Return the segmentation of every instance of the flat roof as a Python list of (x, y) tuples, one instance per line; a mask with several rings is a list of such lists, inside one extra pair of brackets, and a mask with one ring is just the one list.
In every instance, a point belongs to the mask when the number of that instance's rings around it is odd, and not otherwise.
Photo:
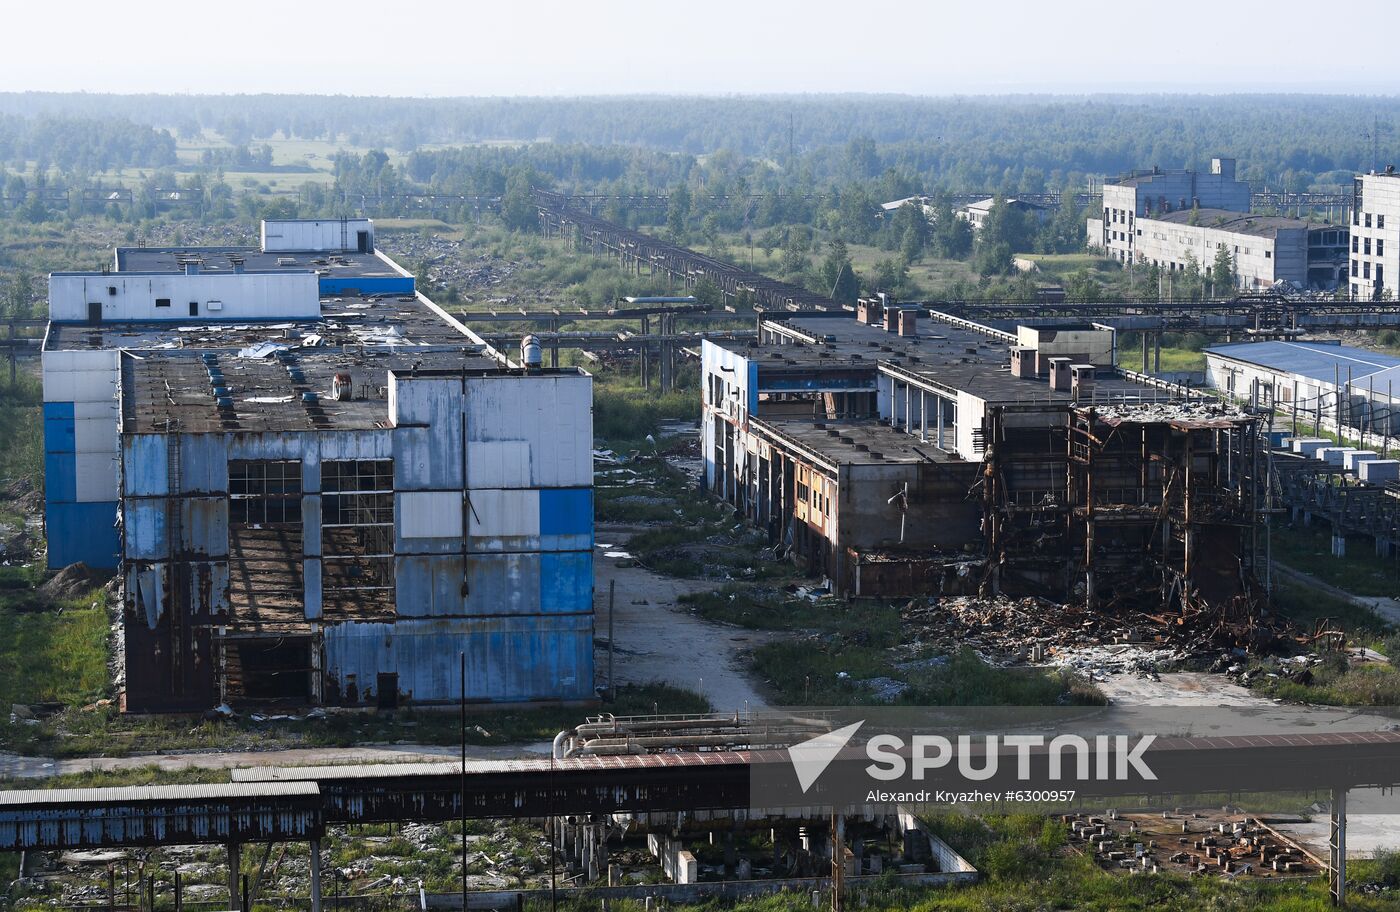
[[(767, 322), (789, 325), (806, 336), (823, 340), (838, 361), (858, 354), (921, 377), (935, 385), (959, 390), (995, 404), (1031, 402), (1070, 402), (1071, 392), (1052, 390), (1046, 379), (1017, 378), (1010, 373), (1010, 350), (1013, 343), (966, 326), (949, 324), (920, 313), (917, 336), (901, 336), (845, 315), (823, 316), (774, 314)], [(1096, 379), (1096, 391), (1145, 394), (1151, 399), (1161, 395), (1160, 390), (1103, 369)]]
[(1282, 230), (1338, 228), (1345, 227), (1330, 223), (1315, 223), (1287, 217), (1258, 215), (1222, 209), (1202, 208), (1198, 209), (1182, 209), (1171, 212), (1139, 217), (1139, 222), (1154, 221), (1225, 231), (1233, 233), (1273, 238)]
[(954, 455), (939, 449), (932, 443), (925, 443), (915, 436), (875, 420), (845, 421), (816, 421), (811, 419), (784, 417), (751, 418), (751, 423), (761, 435), (769, 428), (780, 438), (786, 438), (836, 463), (847, 465), (909, 464), (927, 462), (962, 462)]
[(81, 804), (102, 804), (159, 801), (194, 801), (267, 797), (318, 796), (319, 787), (313, 782), (266, 781), (262, 782), (121, 787), (0, 790), (0, 807), (32, 805)]
[(245, 271), (259, 273), (314, 270), (323, 277), (380, 277), (401, 275), (389, 263), (372, 253), (344, 252), (265, 252), (257, 246), (190, 246), (186, 247), (116, 247), (116, 264), (118, 272), (183, 273), (188, 263), (197, 264), (200, 273), (233, 273), (236, 262), (241, 262)]
[(338, 296), (322, 297), (320, 320), (217, 321), (196, 319), (181, 321), (86, 324), (50, 323), (45, 351), (148, 350), (191, 348), (208, 349), (240, 348), (266, 341), (284, 344), (407, 346), (471, 344), (471, 339), (412, 295), (368, 296)]
[(1337, 379), (1344, 383), (1350, 378), (1353, 383), (1361, 379), (1400, 366), (1400, 357), (1344, 345), (1315, 342), (1275, 341), (1236, 343), (1207, 347), (1205, 353), (1225, 357), (1281, 372), (1295, 373), (1319, 381), (1330, 383)]
[[(389, 426), (387, 389), (389, 371), (437, 370), (499, 373), (499, 363), (468, 346), (456, 352), (432, 350), (402, 352), (381, 348), (333, 350), (297, 349), (220, 352), (208, 363), (196, 353), (144, 353), (124, 356), (121, 367), (122, 433), (241, 433), (384, 429)], [(338, 400), (331, 398), (332, 378), (342, 371), (350, 373), (354, 399)], [(219, 408), (209, 373), (211, 365), (221, 371), (231, 407)], [(303, 400), (306, 393), (315, 394), (312, 401)]]

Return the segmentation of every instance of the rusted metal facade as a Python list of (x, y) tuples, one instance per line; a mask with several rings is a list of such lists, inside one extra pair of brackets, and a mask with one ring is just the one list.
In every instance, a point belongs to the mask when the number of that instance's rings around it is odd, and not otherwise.
[[(363, 378), (388, 367), (382, 396), (342, 403), (316, 400), (317, 413), (304, 415), (301, 402), (257, 402), (257, 394), (226, 407), (187, 385), (191, 367), (129, 358), (123, 365), (121, 467), (126, 709), (189, 710), (256, 700), (393, 707), (407, 702), (584, 700), (593, 697), (592, 602), (591, 392), (589, 376), (573, 369), (525, 373), (464, 363), (462, 370), (428, 370), (419, 364), (447, 365), (461, 356), (424, 354), (407, 361), (360, 363), (354, 371)], [(283, 367), (226, 360), (192, 362), (259, 393)], [(283, 357), (286, 373), (312, 376), (349, 356)], [(459, 657), (467, 658), (467, 685), (463, 694)]]
[[(1064, 598), (1066, 593), (1091, 608), (1109, 610), (1126, 608), (1191, 616), (1206, 611), (1247, 631), (1259, 613), (1268, 506), (1268, 451), (1260, 417), (1237, 414), (1193, 415), (1190, 408), (1102, 409), (1071, 406), (996, 407), (989, 416), (987, 455), (980, 490), (984, 505), (989, 588)], [(1027, 423), (1031, 411), (1042, 417)]]

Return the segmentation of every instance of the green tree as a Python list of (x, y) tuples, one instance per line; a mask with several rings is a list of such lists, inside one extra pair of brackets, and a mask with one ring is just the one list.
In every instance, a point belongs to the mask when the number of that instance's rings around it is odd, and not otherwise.
[(931, 233), (931, 245), (936, 256), (946, 259), (965, 259), (972, 250), (973, 235), (970, 224), (964, 219), (956, 215), (947, 196), (941, 194), (934, 200), (933, 207), (934, 211)]
[(770, 227), (760, 235), (757, 241), (758, 246), (764, 252), (765, 258), (771, 257), (773, 250), (779, 247), (782, 243), (782, 233), (775, 227)]
[(1210, 271), (1212, 296), (1233, 295), (1238, 287), (1238, 275), (1233, 257), (1228, 247), (1221, 245), (1217, 249)]
[(854, 304), (859, 295), (860, 282), (851, 262), (847, 246), (844, 241), (838, 238), (829, 243), (828, 252), (822, 263), (820, 274), (823, 292), (830, 295), (835, 302)]
[(1076, 303), (1098, 303), (1104, 295), (1102, 285), (1087, 268), (1081, 268), (1071, 275), (1065, 285), (1066, 296), (1069, 301)]
[(538, 212), (533, 191), (536, 180), (533, 170), (527, 166), (521, 166), (512, 170), (506, 180), (506, 187), (501, 202), (501, 218), (507, 227), (513, 230), (522, 231), (535, 227)]
[(691, 211), (692, 200), (690, 192), (685, 184), (679, 184), (674, 187), (669, 195), (666, 221), (668, 238), (674, 243), (681, 243), (685, 237), (687, 224)]

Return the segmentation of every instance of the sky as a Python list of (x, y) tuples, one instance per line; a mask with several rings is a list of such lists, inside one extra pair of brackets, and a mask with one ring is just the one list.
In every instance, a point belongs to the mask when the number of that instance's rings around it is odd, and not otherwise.
[[(73, 91), (135, 93), (263, 93), (428, 96), (882, 92), (925, 95), (1024, 93), (1155, 92), (1331, 92), (1374, 95), (1400, 93), (1400, 68), (1390, 65), (1400, 3), (1369, 4), (1363, 19), (1341, 17), (1327, 27), (1323, 6), (1298, 0), (1173, 5), (1089, 0), (898, 0), (688, 0), (453, 0), (337, 0), (333, 2), (148, 0), (23, 3), (11, 0), (0, 7), (0, 32), (9, 35), (0, 54), (0, 91)], [(1320, 47), (1312, 41), (1319, 32), (1337, 37)]]

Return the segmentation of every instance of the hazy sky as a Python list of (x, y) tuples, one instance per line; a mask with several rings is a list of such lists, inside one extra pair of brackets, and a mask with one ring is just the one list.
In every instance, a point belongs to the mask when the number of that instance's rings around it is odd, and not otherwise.
[[(554, 95), (634, 93), (885, 92), (925, 94), (1011, 92), (1228, 91), (1330, 91), (1378, 95), (1400, 92), (1400, 69), (1391, 64), (1400, 4), (1370, 3), (1361, 17), (1346, 17), (1342, 7), (1292, 1), (1162, 4), (1081, 0), (902, 0), (687, 0), (542, 0), (376, 0), (284, 0), (76, 2), (8, 2), (0, 10), (0, 91), (31, 90), (203, 93), (266, 92), (395, 95)], [(1340, 16), (1327, 25), (1329, 8)]]

